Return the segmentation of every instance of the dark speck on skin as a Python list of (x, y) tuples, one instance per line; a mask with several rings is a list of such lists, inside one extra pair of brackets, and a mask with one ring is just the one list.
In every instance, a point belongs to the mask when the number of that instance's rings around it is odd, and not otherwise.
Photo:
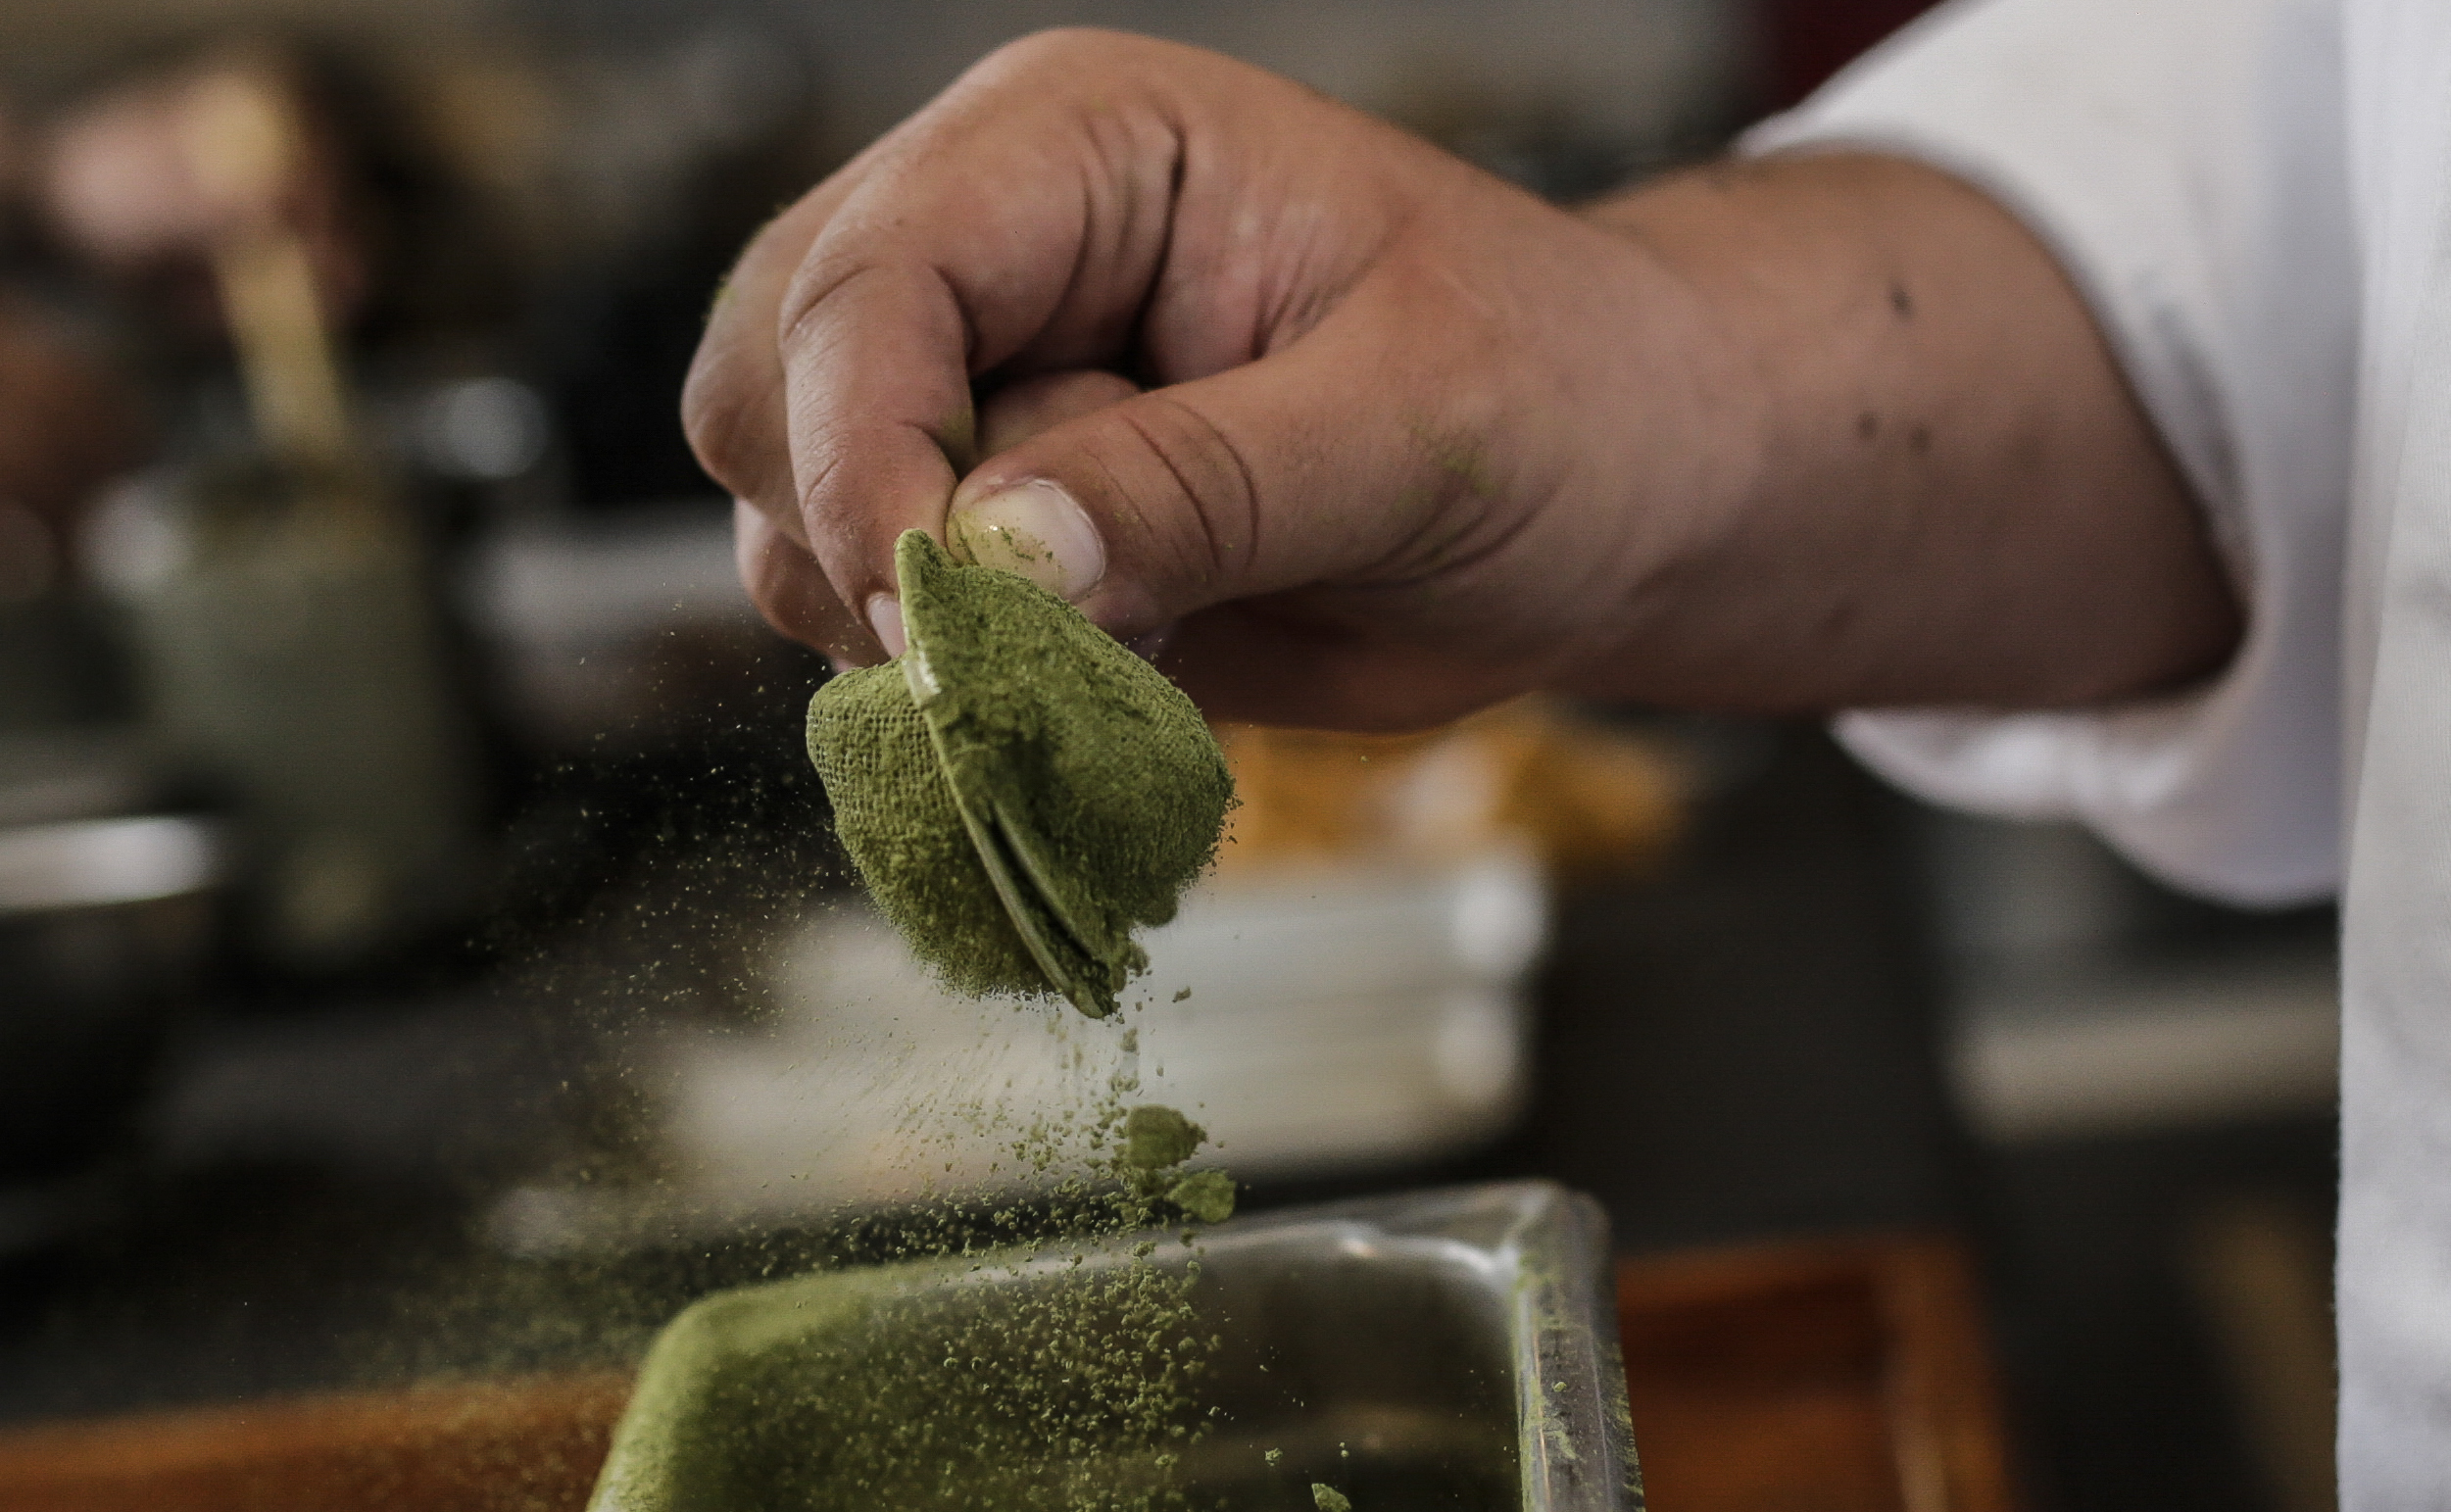
[(1871, 412), (1865, 412), (1859, 417), (1856, 424), (1856, 432), (1860, 440), (1869, 442), (1877, 437), (1881, 423), (1878, 415)]
[(1907, 289), (1901, 284), (1893, 284), (1889, 291), (1889, 302), (1896, 316), (1902, 320), (1912, 319), (1914, 312), (1914, 302)]
[(1925, 455), (1931, 450), (1932, 434), (1928, 426), (1919, 424), (1911, 428), (1908, 439), (1910, 451), (1917, 455)]

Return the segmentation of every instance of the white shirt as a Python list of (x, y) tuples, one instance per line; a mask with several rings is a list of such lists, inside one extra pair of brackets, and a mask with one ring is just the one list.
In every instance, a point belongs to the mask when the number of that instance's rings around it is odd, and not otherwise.
[(2352, 1512), (2451, 1507), (2451, 4), (2441, 0), (1960, 0), (1924, 19), (1795, 112), (1755, 130), (1748, 151), (1849, 144), (1911, 156), (1960, 174), (2021, 216), (2060, 258), (2097, 315), (2131, 380), (2207, 510), (2250, 610), (2245, 646), (2216, 685), (2179, 700), (2077, 713), (1995, 715), (1943, 710), (1847, 715), (1839, 733), (1873, 766), (1936, 800), (2002, 814), (2080, 817), (2146, 868), (2197, 892), (2274, 903), (2343, 892), (2343, 1174), (2339, 1277), (2342, 1504)]

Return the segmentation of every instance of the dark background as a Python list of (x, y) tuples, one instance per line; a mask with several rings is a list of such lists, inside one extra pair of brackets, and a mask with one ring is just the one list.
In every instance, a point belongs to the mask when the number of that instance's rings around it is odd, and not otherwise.
[[(1388, 1186), (1532, 1173), (1599, 1195), (1628, 1249), (1651, 1251), (1835, 1232), (1941, 1228), (1965, 1235), (1983, 1263), (2028, 1487), (2038, 1509), (2289, 1507), (2259, 1454), (2243, 1366), (2206, 1288), (2221, 1214), (2263, 1213), (2320, 1281), (2335, 1179), (2330, 1107), (2302, 1095), (2003, 1124), (1957, 1069), (1986, 1033), (2089, 1023), (2151, 985), (2320, 974), (2332, 939), (2328, 913), (2254, 918), (2174, 899), (2081, 839), (1938, 818), (1879, 785), (1808, 724), (1681, 721), (1625, 709), (1608, 715), (1688, 745), (1715, 774), (1673, 865), (1566, 893), (1538, 992), (1534, 1097), (1519, 1127), (1474, 1154), (1256, 1188), (1258, 1206)], [(704, 1014), (708, 986), (691, 945), (776, 904), (749, 875), (835, 886), (815, 791), (796, 750), (792, 709), (822, 671), (813, 658), (720, 614), (662, 635), (620, 684), (577, 679), (538, 695), (478, 628), (463, 651), (487, 694), (486, 759), (498, 866), (475, 912), (366, 962), (303, 973), (225, 953), (196, 991), (89, 1218), (0, 1251), (0, 1419), (31, 1419), (462, 1371), (624, 1357), (686, 1296), (839, 1247), (840, 1234), (787, 1230), (585, 1260), (518, 1258), (486, 1242), (478, 1215), (508, 1184), (619, 1158), (632, 1137), (619, 1070), (655, 1016)], [(1076, 17), (1190, 35), (1314, 78), (1544, 191), (1569, 199), (1708, 152), (1923, 9), (1904, 0), (1557, 7), (1553, 38), (1495, 4), (1322, 8), (1023, 5), (699, 8), (537, 4), (317, 8), (315, 35), (388, 67), (404, 99), (438, 77), (494, 102), (454, 190), (471, 227), (425, 264), (434, 303), (367, 340), (368, 381), (414, 396), (438, 375), (512, 372), (542, 400), (553, 425), (547, 460), (512, 480), (428, 479), (427, 515), (446, 544), (544, 516), (569, 541), (719, 514), (670, 417), (706, 297), (738, 242), (779, 203), (1004, 35)], [(0, 21), (0, 75), (27, 110), (51, 109), (138, 50), (295, 14), (26, 2)], [(101, 718), (118, 709), (113, 654), (82, 602), (10, 621), (18, 646), (53, 645), (27, 721)], [(526, 76), (565, 101), (564, 158), (521, 168), (502, 101)], [(19, 241), (23, 276), (71, 286)]]

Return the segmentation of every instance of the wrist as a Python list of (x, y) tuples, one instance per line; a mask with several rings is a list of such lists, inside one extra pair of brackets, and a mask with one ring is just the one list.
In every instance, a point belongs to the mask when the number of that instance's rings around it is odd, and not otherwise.
[(1576, 333), (1589, 371), (1565, 440), (1579, 467), (1553, 507), (1568, 511), (1586, 571), (1579, 630), (1558, 680), (1577, 691), (1676, 702), (1717, 702), (1724, 694), (1707, 684), (1716, 654), (1702, 642), (1703, 615), (1721, 616), (1749, 590), (1724, 581), (1730, 561), (1742, 554), (1773, 450), (1771, 394), (1762, 376), (1773, 361), (1727, 283), (1696, 268), (1685, 228), (1660, 223), (1692, 208), (1646, 188), (1587, 208), (1576, 216), (1591, 247), (1592, 273)]

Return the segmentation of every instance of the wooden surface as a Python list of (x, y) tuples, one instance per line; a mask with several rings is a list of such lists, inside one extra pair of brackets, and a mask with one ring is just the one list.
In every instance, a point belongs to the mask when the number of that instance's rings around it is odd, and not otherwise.
[(34, 1427), (0, 1436), (0, 1512), (564, 1512), (583, 1506), (628, 1390), (627, 1377), (549, 1378), (381, 1393), (342, 1394)]
[(1969, 1265), (1958, 1245), (1946, 1240), (1909, 1237), (1771, 1246), (1624, 1262), (1619, 1272), (1619, 1305), (1634, 1423), (1651, 1507), (1668, 1512), (2011, 1512), (2015, 1505), (1986, 1338)]
[[(1946, 1241), (1906, 1238), (1770, 1246), (1625, 1262), (1618, 1280), (1633, 1415), (1652, 1508), (1673, 1512), (2012, 1512), (1998, 1415), (1971, 1276), (1959, 1250)], [(278, 1401), (32, 1427), (0, 1435), (0, 1512), (573, 1512), (582, 1507), (628, 1388), (620, 1377), (554, 1378)]]

